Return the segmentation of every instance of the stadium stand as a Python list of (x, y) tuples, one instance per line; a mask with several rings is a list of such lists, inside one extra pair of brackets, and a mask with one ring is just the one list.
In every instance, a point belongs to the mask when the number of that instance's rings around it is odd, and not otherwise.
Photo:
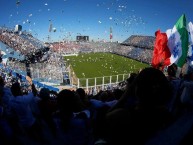
[[(17, 59), (22, 61), (25, 60), (33, 63), (33, 62), (41, 57), (42, 57), (43, 53), (48, 51), (50, 49), (44, 45), (44, 43), (35, 38), (30, 34), (26, 32), (23, 32), (17, 33), (13, 30), (8, 28), (2, 27), (0, 27), (0, 39), (1, 43), (5, 44), (7, 48), (13, 49), (13, 51), (5, 51), (9, 53), (9, 54), (11, 53), (18, 52), (22, 57), (21, 59), (19, 55)], [(23, 59), (23, 56), (25, 56), (25, 59)]]
[(145, 48), (153, 49), (155, 38), (156, 37), (150, 36), (145, 36), (137, 35), (133, 35), (129, 37), (129, 38), (122, 42), (123, 45), (127, 45), (136, 47)]

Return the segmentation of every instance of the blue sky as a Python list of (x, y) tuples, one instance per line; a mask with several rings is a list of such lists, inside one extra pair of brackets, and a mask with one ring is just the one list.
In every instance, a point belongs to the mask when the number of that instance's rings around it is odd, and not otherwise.
[[(76, 35), (88, 35), (91, 40), (109, 40), (110, 27), (112, 27), (113, 33), (113, 41), (123, 41), (131, 35), (143, 35), (154, 36), (155, 31), (159, 29), (164, 32), (168, 29), (172, 28), (178, 19), (182, 14), (186, 15), (187, 22), (192, 21), (193, 23), (193, 0), (159, 0), (161, 1), (155, 0), (20, 0), (20, 4), (16, 4), (19, 0), (5, 0), (0, 0), (0, 26), (5, 26), (13, 28), (17, 24), (23, 25), (23, 30), (30, 31), (34, 36), (43, 41), (48, 41), (48, 35), (51, 41), (58, 41), (66, 39), (75, 41)], [(56, 32), (49, 32), (50, 19), (54, 28), (56, 28)]]

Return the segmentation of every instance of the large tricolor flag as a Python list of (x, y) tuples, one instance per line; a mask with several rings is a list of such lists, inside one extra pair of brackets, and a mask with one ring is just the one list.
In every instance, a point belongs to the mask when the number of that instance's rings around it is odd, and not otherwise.
[[(186, 19), (185, 15), (182, 15), (178, 20), (172, 29), (167, 30), (166, 33), (167, 39), (163, 39), (156, 48), (154, 45), (154, 52), (152, 60), (152, 65), (153, 67), (162, 65), (162, 67), (170, 65), (174, 63), (176, 63), (178, 67), (180, 67), (181, 68), (184, 64), (186, 60), (188, 49), (188, 32), (186, 28)], [(167, 54), (167, 58), (162, 56), (162, 59), (157, 59), (155, 58), (160, 57), (160, 54), (156, 55), (155, 50), (156, 52), (155, 48), (159, 50), (164, 50), (164, 54), (165, 52)], [(164, 43), (165, 45), (167, 42), (167, 47), (164, 49), (162, 48)], [(168, 50), (169, 49), (171, 55), (170, 56)], [(156, 60), (161, 60), (159, 61), (154, 61)], [(157, 42), (157, 38), (156, 36), (156, 40)], [(165, 35), (164, 32), (163, 34)], [(164, 56), (166, 56), (165, 54)], [(167, 48), (168, 46), (168, 49)]]

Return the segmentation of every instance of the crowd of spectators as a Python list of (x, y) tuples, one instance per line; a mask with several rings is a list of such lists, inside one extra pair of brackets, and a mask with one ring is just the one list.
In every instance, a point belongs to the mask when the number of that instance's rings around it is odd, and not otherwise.
[(118, 43), (101, 42), (83, 42), (69, 41), (66, 41), (62, 42), (56, 42), (48, 44), (53, 51), (56, 52), (57, 52), (63, 55), (67, 54), (78, 53), (83, 52), (81, 53), (92, 52), (111, 52), (112, 49), (116, 47), (117, 47)]
[(146, 63), (151, 64), (153, 50), (151, 49), (142, 48), (130, 46), (121, 45), (120, 47), (119, 45), (119, 48), (112, 49), (114, 50), (112, 52), (119, 55), (131, 58), (139, 61), (142, 62)]
[(131, 144), (148, 145), (165, 144), (169, 142), (171, 145), (193, 143), (192, 137), (193, 125), (193, 117), (192, 95), (191, 91), (193, 84), (193, 72), (190, 67), (188, 71), (182, 70), (180, 75), (177, 77), (177, 66), (173, 65), (167, 68), (167, 76), (160, 70), (150, 67), (143, 69), (138, 73), (134, 73), (127, 79), (125, 88), (120, 89), (116, 89), (101, 91), (94, 95), (86, 93), (84, 89), (78, 88), (75, 90), (69, 90), (65, 89), (58, 92), (51, 91), (43, 87), (38, 90), (30, 77), (26, 76), (24, 83), (20, 77), (9, 80), (7, 76), (4, 76), (2, 71), (0, 78), (0, 144), (4, 145), (15, 144), (25, 145), (28, 144), (38, 145), (43, 144), (52, 145), (56, 144), (61, 145), (67, 144), (74, 145), (124, 145)]
[(64, 59), (57, 53), (55, 52), (54, 51), (44, 63), (39, 62), (31, 64), (30, 65), (30, 69), (32, 73), (32, 78), (33, 78), (40, 81), (47, 82), (52, 82), (56, 84), (58, 84), (62, 83), (63, 79), (63, 74), (66, 68), (65, 66)]
[(155, 37), (151, 36), (147, 36), (135, 35), (131, 35), (130, 37), (123, 42), (122, 43), (122, 44), (132, 46), (144, 48), (153, 49), (155, 40)]
[[(43, 86), (39, 88), (34, 84), (34, 78), (60, 79), (65, 68), (62, 56), (68, 53), (107, 52), (114, 53), (148, 63), (150, 63), (152, 55), (152, 50), (148, 49), (122, 45), (118, 43), (80, 42), (64, 42), (60, 43), (50, 44), (51, 51), (46, 54), (44, 63), (38, 63), (30, 64), (33, 80), (27, 75), (25, 79), (19, 74), (14, 77), (10, 73), (6, 73), (4, 69), (0, 69), (0, 145), (7, 145), (15, 144), (24, 145), (56, 145), (126, 145), (130, 144), (147, 145), (164, 145), (168, 144), (173, 145), (186, 145), (193, 144), (193, 101), (192, 97), (193, 79), (193, 69), (185, 64), (180, 73), (176, 71), (178, 67), (174, 64), (166, 68), (166, 72), (150, 67), (144, 69), (136, 73), (131, 74), (129, 78), (118, 86), (104, 89), (94, 90), (87, 92), (82, 88), (78, 88), (71, 90), (65, 89), (57, 91), (52, 91)], [(1, 29), (0, 40), (10, 47), (18, 48), (23, 54), (28, 53), (22, 50), (24, 42), (27, 38), (13, 33), (9, 30)], [(25, 71), (25, 65), (19, 62), (9, 60), (7, 65), (14, 70), (19, 70), (19, 73)], [(32, 48), (38, 46), (39, 42), (32, 46), (31, 38), (28, 45)], [(16, 42), (22, 42), (22, 44), (16, 44)]]
[[(43, 55), (42, 53), (48, 50), (48, 49), (45, 44), (31, 35), (31, 34), (24, 31), (15, 32), (15, 31), (9, 28), (4, 27), (0, 27), (0, 41), (5, 44), (10, 48), (11, 48), (15, 51), (21, 53), (21, 55), (22, 55), (26, 56), (26, 60), (29, 59), (30, 61), (34, 60), (35, 62), (35, 59), (39, 59), (39, 57)], [(13, 53), (12, 51), (10, 52), (5, 52), (8, 53)], [(20, 60), (19, 57), (18, 60)]]
[(18, 52), (19, 52), (23, 55), (32, 54), (36, 53), (37, 50), (40, 50), (44, 48), (45, 47), (44, 43), (40, 41), (31, 35), (31, 34), (24, 31), (16, 32), (13, 30), (9, 28), (4, 27), (0, 27), (0, 41), (7, 45), (11, 48)]

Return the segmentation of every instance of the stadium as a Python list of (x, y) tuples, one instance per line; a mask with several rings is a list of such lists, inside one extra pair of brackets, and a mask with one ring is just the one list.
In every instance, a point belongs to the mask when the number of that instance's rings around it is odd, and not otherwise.
[[(42, 42), (29, 33), (20, 31), (16, 32), (15, 30), (1, 27), (1, 42), (2, 58), (6, 59), (6, 63), (3, 64), (7, 66), (14, 72), (23, 75), (30, 75), (37, 84), (47, 85), (51, 83), (51, 88), (56, 87), (57, 89), (62, 87), (65, 88), (77, 88), (81, 87), (88, 91), (93, 89), (102, 90), (107, 89), (107, 87), (112, 88), (123, 82), (129, 77), (130, 73), (135, 73), (149, 65), (151, 61), (154, 38), (146, 36), (132, 36), (122, 43), (112, 42), (91, 42), (82, 40), (61, 42), (52, 42), (54, 43)], [(140, 41), (140, 44), (136, 43)]]
[(41, 0), (25, 1), (1, 0), (0, 27), (0, 145), (11, 145), (15, 144), (22, 145), (193, 145), (193, 138), (193, 32), (192, 13), (193, 1), (180, 1), (176, 3), (167, 0), (159, 1), (151, 0), (147, 1), (115, 0), (59, 0), (55, 1), (51, 0), (39, 1)]

